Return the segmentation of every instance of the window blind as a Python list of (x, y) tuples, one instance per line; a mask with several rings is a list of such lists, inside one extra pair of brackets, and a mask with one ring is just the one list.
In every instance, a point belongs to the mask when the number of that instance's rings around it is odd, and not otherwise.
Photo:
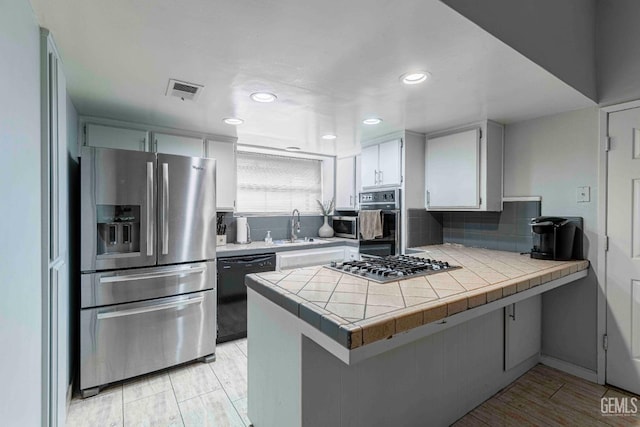
[(322, 160), (295, 158), (268, 154), (247, 152), (237, 152), (237, 211), (245, 213), (284, 213), (289, 214), (293, 209), (297, 209), (302, 213), (319, 213), (319, 207), (316, 201), (322, 199)]

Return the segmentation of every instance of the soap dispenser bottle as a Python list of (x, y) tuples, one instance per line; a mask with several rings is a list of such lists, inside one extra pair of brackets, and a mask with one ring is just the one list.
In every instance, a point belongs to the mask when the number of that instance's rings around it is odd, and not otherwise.
[(266, 244), (271, 244), (272, 242), (271, 232), (269, 231), (268, 230), (264, 240)]

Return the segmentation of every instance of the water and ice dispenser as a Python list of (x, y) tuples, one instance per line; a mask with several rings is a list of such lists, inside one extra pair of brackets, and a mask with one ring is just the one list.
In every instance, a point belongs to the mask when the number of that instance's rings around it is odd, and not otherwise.
[(106, 255), (132, 253), (140, 251), (140, 206), (134, 205), (97, 205), (97, 255)]

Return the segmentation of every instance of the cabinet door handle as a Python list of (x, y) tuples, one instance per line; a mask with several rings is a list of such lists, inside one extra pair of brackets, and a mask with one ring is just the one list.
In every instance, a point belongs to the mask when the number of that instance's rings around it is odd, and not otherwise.
[(428, 207), (430, 204), (430, 193), (427, 189), (426, 194), (426, 203)]
[(381, 171), (383, 170), (379, 171), (379, 184), (383, 184), (383, 171)]
[(353, 197), (354, 196), (350, 195), (350, 201), (349, 206), (352, 207), (353, 205)]

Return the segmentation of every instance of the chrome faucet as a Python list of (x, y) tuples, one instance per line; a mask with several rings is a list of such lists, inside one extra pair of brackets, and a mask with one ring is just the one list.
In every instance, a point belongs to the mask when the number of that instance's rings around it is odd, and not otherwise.
[[(300, 213), (298, 209), (294, 209), (292, 213), (291, 222), (291, 234), (290, 238), (291, 242), (294, 242), (297, 238), (297, 234), (295, 233), (299, 233), (301, 229), (300, 217)], [(297, 212), (297, 221), (295, 221), (295, 216)]]

